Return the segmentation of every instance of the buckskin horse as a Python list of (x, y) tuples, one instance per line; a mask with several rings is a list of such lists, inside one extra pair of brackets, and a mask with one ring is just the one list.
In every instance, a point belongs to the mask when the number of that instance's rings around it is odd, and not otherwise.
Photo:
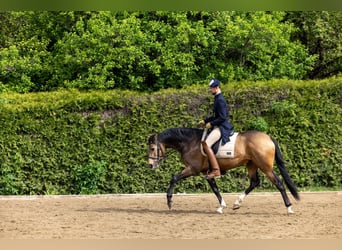
[[(239, 196), (233, 205), (233, 209), (240, 208), (241, 203), (246, 196), (256, 187), (261, 183), (258, 174), (258, 168), (265, 174), (280, 192), (287, 209), (288, 214), (293, 214), (292, 205), (286, 192), (286, 190), (280, 179), (273, 170), (274, 160), (286, 185), (295, 199), (299, 200), (300, 198), (296, 187), (289, 175), (287, 170), (278, 144), (276, 140), (265, 133), (251, 130), (239, 133), (236, 138), (234, 156), (233, 158), (221, 158), (217, 159), (222, 173), (239, 166), (246, 166), (250, 183), (249, 187)], [(175, 184), (179, 181), (188, 177), (206, 173), (209, 167), (209, 163), (207, 157), (201, 153), (201, 141), (203, 133), (203, 129), (191, 128), (171, 128), (153, 135), (148, 140), (148, 165), (152, 168), (157, 168), (160, 162), (165, 159), (171, 151), (167, 152), (168, 147), (177, 151), (181, 154), (181, 159), (185, 167), (181, 172), (173, 176), (167, 191), (167, 205), (171, 210), (172, 202), (172, 197)], [(218, 189), (215, 179), (207, 179), (208, 183), (218, 199), (220, 205), (216, 211), (222, 214), (223, 208), (227, 206)]]

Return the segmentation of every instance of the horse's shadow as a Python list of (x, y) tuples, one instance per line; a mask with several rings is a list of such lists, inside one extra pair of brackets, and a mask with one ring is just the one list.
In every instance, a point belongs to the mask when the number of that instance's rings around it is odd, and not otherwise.
[(92, 209), (92, 208), (79, 209), (75, 211), (82, 212), (86, 212), (107, 213), (120, 213), (141, 214), (156, 214), (163, 215), (178, 214), (178, 215), (185, 214), (183, 215), (190, 214), (197, 214), (201, 215), (206, 214), (214, 214), (217, 212), (213, 211), (208, 211), (192, 209), (188, 210), (180, 209), (161, 209), (141, 208), (126, 208), (112, 207), (109, 207), (105, 208), (96, 208)]
[[(109, 213), (125, 213), (142, 215), (145, 214), (168, 215), (187, 215), (191, 214), (204, 215), (219, 215), (215, 210), (209, 211), (207, 210), (189, 209), (190, 210), (173, 208), (174, 209), (166, 209), (168, 208), (163, 209), (141, 208), (142, 207), (135, 208), (109, 207), (104, 208), (88, 208), (76, 210), (76, 211), (81, 212)], [(240, 209), (238, 210), (232, 210), (228, 208), (223, 213), (227, 215), (235, 216), (239, 217), (240, 216), (270, 216), (269, 212), (253, 211)], [(281, 212), (273, 211), (272, 214), (274, 216), (283, 214)]]

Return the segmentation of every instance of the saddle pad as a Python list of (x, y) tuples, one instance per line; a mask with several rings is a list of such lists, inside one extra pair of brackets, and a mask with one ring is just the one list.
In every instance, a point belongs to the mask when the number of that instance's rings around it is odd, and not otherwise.
[(225, 144), (226, 145), (221, 145), (221, 141), (220, 141), (218, 150), (216, 154), (216, 158), (234, 158), (235, 154), (235, 146), (236, 138), (238, 134), (236, 131), (231, 137), (230, 135), (230, 141)]
[[(235, 146), (236, 138), (239, 133), (237, 132), (235, 132), (232, 136), (228, 137), (230, 138), (230, 141), (226, 143), (226, 144), (222, 146), (221, 144), (221, 140), (220, 140), (213, 145), (213, 150), (216, 156), (216, 158), (234, 158), (235, 154)], [(200, 146), (202, 155), (207, 156), (203, 149), (202, 145)], [(202, 138), (203, 141), (206, 137), (207, 131), (204, 131)]]

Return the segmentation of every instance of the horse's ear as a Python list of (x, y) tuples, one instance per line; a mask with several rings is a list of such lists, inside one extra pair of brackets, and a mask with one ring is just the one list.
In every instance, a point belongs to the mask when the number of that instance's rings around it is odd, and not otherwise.
[(152, 133), (152, 135), (148, 135), (147, 142), (148, 140), (148, 144), (150, 144), (154, 142), (157, 136), (157, 133)]
[(148, 143), (149, 145), (150, 143), (150, 141), (152, 136), (151, 135), (147, 135), (146, 139)]

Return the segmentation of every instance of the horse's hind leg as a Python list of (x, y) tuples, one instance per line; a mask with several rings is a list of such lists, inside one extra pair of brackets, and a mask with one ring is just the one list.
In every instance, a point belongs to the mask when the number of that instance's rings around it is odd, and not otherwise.
[(282, 196), (284, 203), (287, 208), (288, 212), (288, 214), (290, 214), (294, 213), (291, 206), (292, 205), (286, 192), (286, 190), (284, 186), (279, 178), (274, 172), (275, 171), (270, 171), (264, 174), (268, 175), (267, 176), (271, 181), (277, 188), (280, 192)]
[(217, 210), (218, 213), (222, 213), (224, 211), (222, 211), (225, 206), (226, 208), (226, 204), (221, 195), (218, 189), (217, 185), (215, 181), (216, 180), (212, 178), (208, 179), (207, 177), (207, 180), (209, 184), (216, 196), (220, 204), (220, 206)]
[(234, 203), (233, 206), (233, 210), (238, 209), (241, 207), (241, 203), (246, 196), (254, 189), (260, 184), (260, 181), (257, 169), (259, 169), (251, 162), (250, 161), (247, 165), (249, 180), (250, 178), (250, 184), (248, 188), (241, 194), (239, 195), (237, 199)]

